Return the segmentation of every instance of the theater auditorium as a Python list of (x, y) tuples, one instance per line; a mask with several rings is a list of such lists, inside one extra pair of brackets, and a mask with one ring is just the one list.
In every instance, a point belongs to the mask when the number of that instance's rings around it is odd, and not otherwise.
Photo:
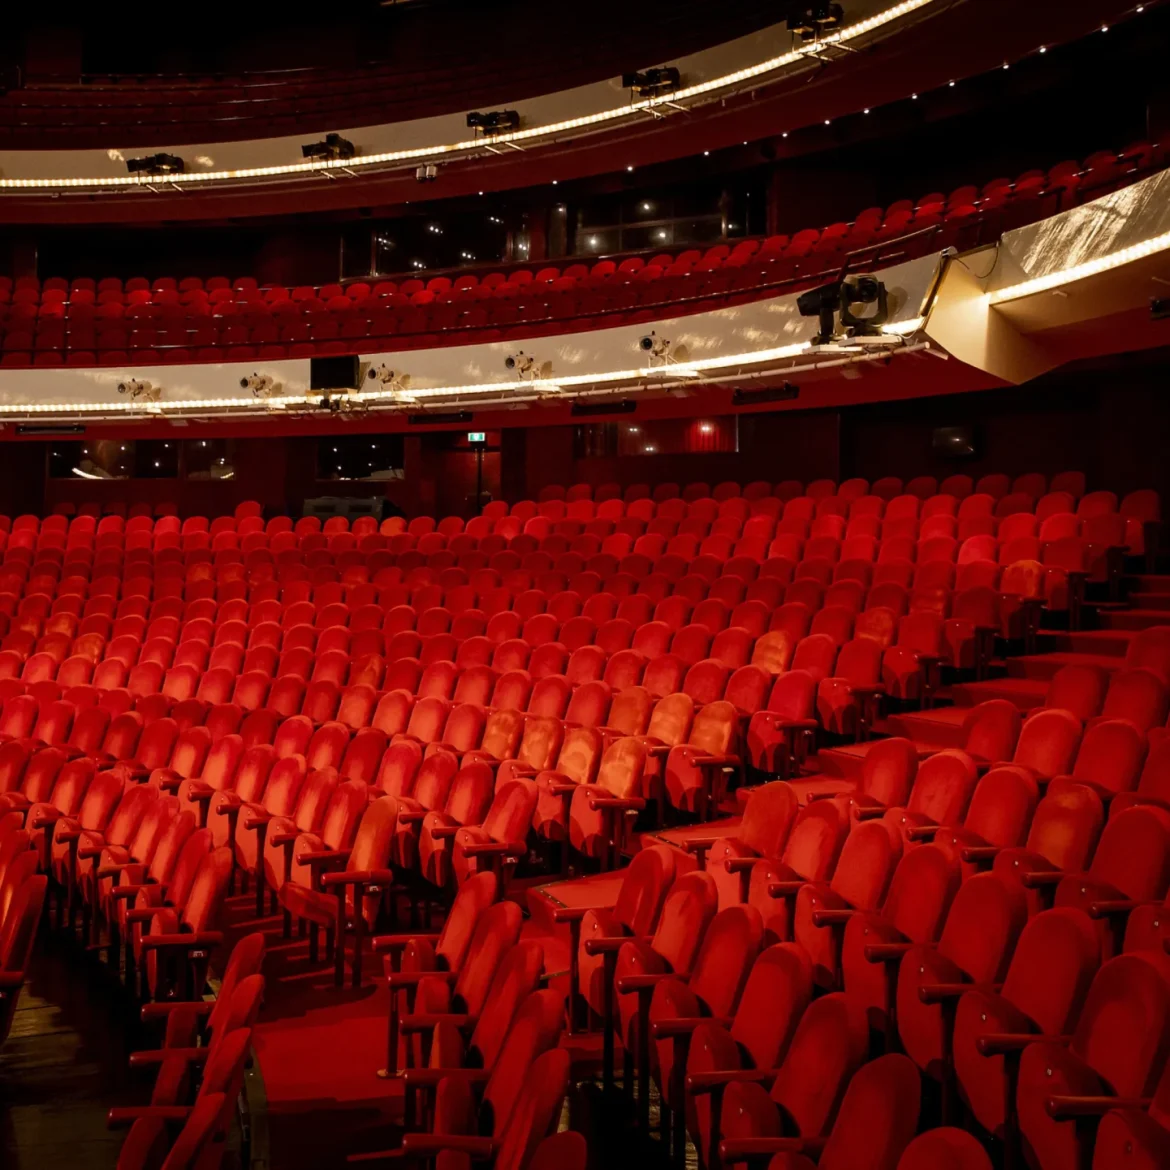
[(1170, 495), (1170, 8), (1166, 0), (733, 0), (599, 0), (572, 8), (523, 0), (358, 0), (326, 7), (207, 3), (187, 10), (9, 6), (0, 43), (0, 1167), (32, 1170), (1170, 1170), (1170, 550), (1160, 506)]

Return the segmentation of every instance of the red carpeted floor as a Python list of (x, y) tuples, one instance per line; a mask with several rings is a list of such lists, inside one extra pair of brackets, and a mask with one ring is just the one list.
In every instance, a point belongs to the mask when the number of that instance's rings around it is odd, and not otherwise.
[(362, 989), (334, 987), (332, 964), (308, 962), (308, 940), (283, 940), (280, 915), (256, 919), (254, 896), (248, 893), (229, 900), (229, 942), (243, 933), (261, 929), (267, 937), (265, 1004), (253, 1040), (266, 1100), (266, 1123), (269, 1165), (275, 1170), (344, 1167), (346, 1154), (395, 1144), (403, 1105), (400, 1083), (379, 1078), (376, 1071), (385, 1065), (388, 991), (374, 982), (382, 968), (370, 960)]
[[(256, 917), (254, 893), (229, 898), (227, 921), (228, 946), (243, 934), (260, 929), (269, 941), (264, 965), (267, 995), (253, 1041), (264, 1092), (266, 1118), (256, 1133), (267, 1132), (268, 1164), (275, 1170), (329, 1170), (345, 1166), (347, 1154), (394, 1147), (399, 1139), (403, 1097), (401, 1082), (379, 1078), (376, 1071), (386, 1065), (387, 990), (376, 982), (382, 973), (380, 962), (367, 955), (362, 989), (346, 987), (335, 988), (332, 964), (309, 962), (307, 939), (282, 939), (280, 915)], [(621, 881), (611, 873), (565, 882), (538, 881), (519, 883), (509, 892), (529, 913), (521, 937), (541, 943), (545, 950), (545, 972), (553, 986), (567, 988), (569, 933), (552, 920), (555, 905), (595, 906), (611, 905)], [(600, 1058), (600, 1038), (581, 1034), (571, 1040), (574, 1066), (586, 1070)]]

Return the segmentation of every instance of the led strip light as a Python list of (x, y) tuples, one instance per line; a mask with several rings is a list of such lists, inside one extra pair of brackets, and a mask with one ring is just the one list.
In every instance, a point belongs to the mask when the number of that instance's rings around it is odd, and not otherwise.
[[(492, 137), (395, 151), (388, 151), (342, 160), (318, 160), (284, 165), (165, 175), (19, 179), (0, 177), (0, 190), (33, 190), (80, 188), (134, 188), (157, 185), (192, 185), (228, 181), (302, 175), (333, 170), (350, 171), (389, 164), (435, 160), (480, 151), (487, 145), (531, 143), (571, 131), (585, 130), (698, 98), (748, 82), (808, 58), (808, 54), (797, 49), (747, 67), (658, 97), (647, 98), (618, 107)], [(906, 0), (838, 32), (825, 35), (817, 44), (829, 47), (854, 41), (931, 4), (937, 0)]]
[[(656, 367), (648, 367), (534, 380), (518, 380), (396, 390), (362, 390), (353, 397), (356, 403), (408, 405), (422, 400), (474, 398), (525, 391), (548, 397), (576, 389), (645, 383), (656, 387), (676, 380), (682, 383), (695, 378), (707, 381), (720, 379), (703, 378), (704, 374), (738, 374), (741, 367), (776, 363), (809, 352), (813, 343), (806, 341), (783, 346)], [(310, 391), (261, 399), (252, 396), (164, 401), (141, 404), (132, 400), (123, 402), (43, 403), (0, 403), (0, 417), (89, 415), (93, 416), (133, 414), (148, 417), (175, 416), (199, 411), (234, 412), (259, 415), (310, 405)], [(882, 327), (884, 333), (905, 338), (921, 329), (924, 319), (919, 317)]]
[(1098, 258), (990, 292), (986, 296), (989, 304), (993, 305), (1053, 290), (1064, 285), (1102, 273), (1157, 253), (1170, 249), (1170, 231)]

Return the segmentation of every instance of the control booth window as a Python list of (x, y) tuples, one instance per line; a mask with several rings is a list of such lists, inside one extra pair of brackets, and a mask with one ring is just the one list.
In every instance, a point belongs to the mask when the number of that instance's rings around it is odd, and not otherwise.
[(403, 436), (399, 434), (353, 434), (322, 437), (318, 443), (317, 479), (321, 481), (375, 481), (398, 480), (403, 478), (404, 456)]
[(103, 439), (88, 441), (54, 442), (48, 445), (48, 476), (58, 479), (125, 480), (135, 478), (177, 478), (179, 473), (179, 443), (171, 440), (134, 440)]
[(577, 426), (575, 434), (575, 452), (577, 458), (642, 456), (684, 454), (731, 453), (738, 451), (738, 416), (714, 416), (695, 418), (646, 420)]
[(185, 478), (195, 480), (221, 480), (234, 478), (234, 441), (230, 439), (200, 439), (187, 441), (184, 446)]

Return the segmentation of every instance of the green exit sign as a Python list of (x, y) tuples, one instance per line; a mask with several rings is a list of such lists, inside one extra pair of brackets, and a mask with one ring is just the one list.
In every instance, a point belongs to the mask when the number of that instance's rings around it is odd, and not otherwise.
[(486, 432), (468, 432), (467, 435), (468, 442), (473, 444), (486, 442)]

